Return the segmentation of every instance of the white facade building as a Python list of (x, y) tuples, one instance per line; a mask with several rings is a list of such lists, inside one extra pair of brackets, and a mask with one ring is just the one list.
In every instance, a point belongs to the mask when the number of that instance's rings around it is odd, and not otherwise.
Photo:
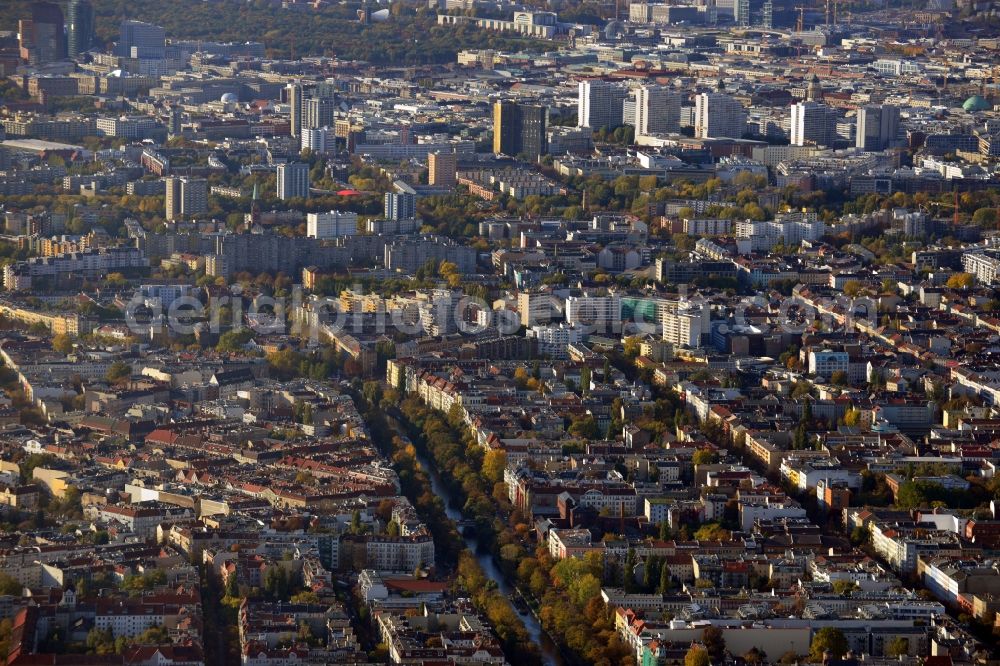
[(680, 124), (681, 98), (680, 94), (662, 86), (642, 86), (636, 90), (635, 117), (635, 135), (652, 135), (676, 133), (680, 131)]
[(758, 221), (748, 220), (740, 221), (735, 224), (734, 234), (737, 239), (750, 239), (750, 251), (769, 251), (781, 240), (786, 246), (796, 246), (805, 240), (818, 240), (823, 236), (826, 230), (826, 225), (813, 214), (800, 214), (786, 215), (780, 219), (771, 221)]
[(147, 137), (149, 133), (157, 129), (158, 123), (154, 118), (143, 116), (136, 116), (128, 117), (124, 116), (119, 118), (111, 117), (98, 118), (95, 123), (96, 130), (105, 136), (130, 139), (142, 139)]
[(860, 108), (857, 112), (856, 147), (867, 152), (880, 151), (885, 149), (895, 142), (899, 129), (900, 112), (899, 108), (891, 105), (871, 105)]
[(595, 331), (608, 330), (621, 321), (621, 299), (617, 296), (568, 296), (565, 305), (566, 320), (568, 324), (580, 327), (589, 327)]
[(426, 568), (433, 567), (435, 562), (434, 545), (433, 538), (429, 534), (407, 537), (393, 537), (378, 535), (369, 535), (366, 541), (366, 567), (381, 572), (413, 572), (417, 567)]
[(308, 198), (310, 182), (309, 175), (309, 165), (302, 163), (288, 163), (277, 166), (277, 197), (282, 200), (294, 198)]
[(581, 342), (583, 337), (581, 330), (572, 325), (568, 325), (564, 323), (560, 323), (546, 326), (535, 325), (526, 332), (527, 338), (533, 338), (537, 340), (537, 351), (539, 355), (545, 356), (555, 359), (566, 359), (568, 355), (568, 345)]
[(790, 141), (792, 145), (801, 146), (809, 145), (828, 146), (833, 143), (837, 135), (837, 114), (834, 109), (824, 104), (810, 101), (793, 104), (790, 110)]
[(165, 216), (167, 220), (174, 220), (193, 217), (207, 212), (207, 181), (201, 178), (181, 177), (168, 177), (164, 179), (165, 187)]
[(703, 93), (696, 96), (695, 115), (695, 136), (699, 138), (741, 138), (746, 131), (747, 115), (743, 105), (731, 96), (721, 93)]
[(990, 254), (979, 252), (967, 252), (962, 255), (962, 263), (964, 271), (970, 273), (975, 276), (977, 282), (988, 285), (996, 283), (1000, 274), (1000, 259)]
[(676, 308), (669, 309), (662, 313), (662, 336), (664, 340), (678, 347), (696, 348), (701, 346), (703, 337), (710, 332), (710, 310), (707, 303), (683, 301), (678, 303)]
[(308, 213), (307, 218), (307, 236), (311, 238), (326, 239), (356, 235), (358, 230), (358, 214), (353, 212), (330, 211), (323, 213)]
[(335, 136), (333, 131), (328, 128), (316, 128), (314, 129), (303, 129), (301, 136), (301, 149), (304, 150), (308, 149), (315, 153), (324, 153), (331, 151), (335, 148)]
[(617, 127), (623, 124), (623, 103), (627, 96), (627, 89), (611, 82), (596, 80), (578, 82), (578, 126), (596, 129), (603, 127)]
[(849, 367), (849, 357), (848, 352), (828, 350), (823, 350), (819, 351), (810, 351), (808, 357), (808, 366), (810, 374), (821, 376), (829, 380), (833, 373), (838, 372), (848, 373)]

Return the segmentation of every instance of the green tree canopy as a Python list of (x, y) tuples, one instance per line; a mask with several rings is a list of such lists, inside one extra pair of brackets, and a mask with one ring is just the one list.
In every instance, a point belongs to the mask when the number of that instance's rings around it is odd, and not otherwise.
[(128, 380), (131, 376), (132, 369), (128, 364), (122, 361), (115, 361), (109, 367), (106, 374), (106, 378), (109, 383), (115, 384), (119, 384)]
[(814, 634), (810, 647), (810, 660), (816, 662), (822, 661), (824, 654), (828, 651), (836, 658), (843, 657), (847, 652), (849, 648), (848, 642), (843, 632), (839, 629), (831, 627), (823, 627)]

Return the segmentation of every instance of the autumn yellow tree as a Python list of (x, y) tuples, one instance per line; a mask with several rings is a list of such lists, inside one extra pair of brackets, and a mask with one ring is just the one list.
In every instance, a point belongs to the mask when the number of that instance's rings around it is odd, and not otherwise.
[(854, 280), (848, 280), (843, 287), (843, 291), (846, 296), (853, 298), (862, 293), (864, 286), (860, 281)]
[(693, 645), (686, 654), (684, 662), (685, 666), (710, 666), (710, 658), (707, 650), (703, 646), (697, 645)]
[(455, 263), (447, 261), (442, 261), (439, 267), (438, 271), (441, 277), (446, 279), (450, 287), (454, 288), (460, 285), (462, 277), (457, 265)]
[(731, 533), (727, 530), (723, 528), (717, 523), (706, 523), (697, 530), (694, 535), (695, 540), (703, 541), (726, 541), (730, 539)]
[(66, 334), (58, 334), (52, 338), (52, 347), (54, 350), (64, 354), (70, 353), (73, 349), (73, 338)]
[(974, 277), (971, 273), (955, 273), (949, 277), (946, 283), (946, 287), (953, 289), (961, 289), (963, 290), (971, 288), (974, 284)]
[(502, 480), (507, 461), (507, 454), (501, 449), (492, 449), (485, 454), (482, 465), (482, 475), (495, 483)]

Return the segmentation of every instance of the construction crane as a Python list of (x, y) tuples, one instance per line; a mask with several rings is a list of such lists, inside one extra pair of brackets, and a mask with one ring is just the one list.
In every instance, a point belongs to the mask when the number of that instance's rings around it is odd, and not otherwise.
[(935, 206), (943, 208), (952, 208), (953, 210), (952, 221), (953, 227), (958, 227), (960, 223), (960, 211), (959, 190), (954, 188), (953, 193), (953, 203), (950, 204), (938, 201), (933, 201), (929, 202), (929, 206)]
[(838, 20), (839, 0), (825, 0), (825, 22), (827, 27), (832, 25), (835, 26), (838, 24)]
[(796, 26), (796, 31), (800, 33), (804, 31), (804, 6), (798, 6), (794, 8), (798, 11), (798, 16)]

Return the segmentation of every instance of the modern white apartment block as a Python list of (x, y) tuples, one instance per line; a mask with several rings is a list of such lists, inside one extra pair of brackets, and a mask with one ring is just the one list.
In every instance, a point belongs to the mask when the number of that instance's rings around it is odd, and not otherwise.
[(323, 213), (308, 213), (307, 218), (307, 237), (321, 239), (329, 239), (356, 235), (358, 231), (358, 214), (353, 212), (343, 212), (334, 210)]

